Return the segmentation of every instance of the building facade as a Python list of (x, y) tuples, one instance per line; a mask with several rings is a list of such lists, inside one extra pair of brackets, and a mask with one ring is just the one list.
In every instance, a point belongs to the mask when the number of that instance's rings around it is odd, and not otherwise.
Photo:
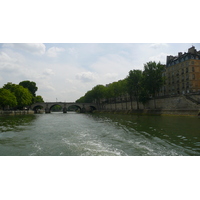
[(179, 52), (177, 56), (167, 56), (166, 65), (163, 75), (165, 79), (165, 83), (161, 91), (161, 95), (171, 95), (188, 94), (199, 93), (200, 95), (200, 51), (197, 51), (193, 45), (191, 48), (189, 48), (187, 53), (185, 53)]

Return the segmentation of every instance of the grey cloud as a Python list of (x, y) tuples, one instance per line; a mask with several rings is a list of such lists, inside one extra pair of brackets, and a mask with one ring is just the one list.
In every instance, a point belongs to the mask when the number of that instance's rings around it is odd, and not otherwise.
[(83, 82), (93, 82), (94, 81), (96, 77), (94, 73), (90, 72), (80, 72), (82, 73), (78, 73), (76, 76), (77, 79), (82, 81)]
[(46, 49), (46, 46), (42, 43), (7, 43), (9, 44), (4, 44), (3, 47), (8, 47), (15, 48), (26, 51), (30, 53), (41, 55), (45, 53)]
[(52, 57), (57, 57), (59, 53), (65, 51), (65, 49), (63, 48), (56, 47), (52, 47), (48, 49), (47, 52), (47, 56)]

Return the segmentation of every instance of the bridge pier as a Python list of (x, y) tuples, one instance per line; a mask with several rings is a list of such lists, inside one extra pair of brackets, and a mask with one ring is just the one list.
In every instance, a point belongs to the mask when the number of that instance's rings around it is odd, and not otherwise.
[(67, 108), (65, 106), (63, 109), (63, 113), (67, 113)]
[(49, 104), (46, 104), (45, 113), (51, 113), (50, 109), (48, 105)]
[(86, 111), (85, 107), (84, 109), (83, 107), (80, 111), (80, 113), (85, 113)]
[(46, 114), (51, 113), (50, 109), (49, 108), (45, 108), (45, 112)]

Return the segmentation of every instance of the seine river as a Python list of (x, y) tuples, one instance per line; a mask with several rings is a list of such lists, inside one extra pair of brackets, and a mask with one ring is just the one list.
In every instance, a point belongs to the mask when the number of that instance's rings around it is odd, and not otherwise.
[(68, 112), (67, 114), (59, 113), (44, 114), (9, 116), (0, 116), (0, 155), (3, 156), (195, 156), (200, 155), (200, 119), (196, 117), (164, 116), (144, 116), (113, 114), (79, 114), (72, 112)]

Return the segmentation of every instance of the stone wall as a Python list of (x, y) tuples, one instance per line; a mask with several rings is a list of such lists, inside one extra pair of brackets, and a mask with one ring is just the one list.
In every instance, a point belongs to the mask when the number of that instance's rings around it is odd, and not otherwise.
[(34, 111), (30, 110), (18, 110), (14, 111), (10, 110), (11, 111), (6, 111), (0, 110), (0, 115), (23, 115), (30, 114), (34, 114)]
[[(183, 95), (179, 95), (181, 96), (176, 96), (165, 98), (164, 97), (155, 99), (156, 108), (155, 110), (154, 101), (152, 98), (144, 107), (140, 102), (139, 107), (140, 109), (144, 111), (142, 112), (148, 112), (147, 110), (149, 110), (149, 112), (160, 112), (161, 113), (165, 111), (165, 113), (173, 114), (174, 113), (178, 114), (180, 111), (180, 113), (196, 115), (197, 114), (200, 112), (200, 104), (195, 103), (188, 99)], [(131, 102), (123, 102), (124, 103), (119, 103), (113, 104), (115, 103), (109, 104), (105, 104), (102, 106), (102, 110), (114, 111), (126, 111), (131, 110)], [(137, 109), (137, 105), (136, 101), (134, 101), (132, 103), (133, 107), (133, 111)], [(199, 100), (200, 99), (200, 95), (195, 95), (195, 100)], [(190, 97), (193, 98), (192, 94)]]

